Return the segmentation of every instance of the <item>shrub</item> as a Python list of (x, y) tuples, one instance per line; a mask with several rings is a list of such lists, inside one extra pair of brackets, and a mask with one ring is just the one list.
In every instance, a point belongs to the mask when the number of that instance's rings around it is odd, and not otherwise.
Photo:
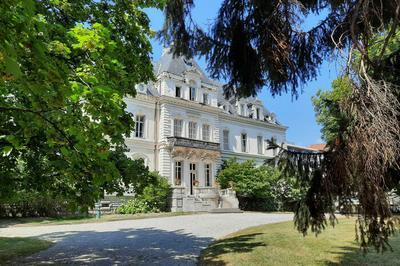
[(153, 208), (145, 201), (141, 198), (135, 198), (131, 200), (130, 200), (123, 204), (117, 209), (117, 213), (124, 214), (129, 214), (144, 213), (155, 212), (159, 212), (159, 209)]
[(31, 192), (21, 191), (16, 193), (10, 197), (5, 201), (0, 202), (0, 217), (54, 217), (76, 215), (76, 212), (71, 211), (66, 201), (60, 197), (56, 197), (36, 192)]
[(148, 180), (149, 180), (148, 184), (135, 191), (135, 198), (125, 203), (117, 209), (117, 212), (123, 214), (128, 214), (145, 213), (154, 212), (169, 211), (169, 201), (171, 192), (171, 188), (167, 180), (156, 172), (150, 172)]
[(300, 191), (296, 186), (294, 178), (290, 178), (283, 176), (281, 172), (275, 167), (264, 165), (256, 168), (255, 162), (250, 160), (240, 163), (235, 158), (224, 161), (222, 168), (217, 175), (217, 179), (222, 189), (232, 187), (236, 191), (239, 201), (239, 208), (246, 210), (270, 211), (281, 210), (292, 210), (300, 195)]

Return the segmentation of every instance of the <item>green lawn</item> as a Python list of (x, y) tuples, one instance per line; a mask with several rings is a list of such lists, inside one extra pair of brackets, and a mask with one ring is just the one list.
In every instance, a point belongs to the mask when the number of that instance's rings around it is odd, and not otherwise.
[(127, 214), (118, 214), (102, 215), (100, 219), (97, 219), (93, 216), (85, 217), (87, 216), (73, 217), (51, 218), (26, 218), (4, 219), (0, 219), (0, 227), (13, 226), (29, 226), (52, 225), (71, 224), (90, 223), (105, 222), (123, 220), (129, 220), (150, 218), (165, 217), (193, 214), (195, 213), (181, 212), (166, 212), (164, 213), (156, 213), (134, 214), (133, 215)]
[(355, 236), (354, 219), (342, 219), (334, 229), (330, 227), (317, 237), (311, 234), (304, 237), (295, 230), (292, 222), (272, 224), (249, 228), (230, 235), (225, 238), (210, 245), (206, 250), (202, 252), (199, 263), (201, 265), (308, 265), (400, 265), (400, 235), (393, 237), (390, 242), (393, 248), (393, 252), (388, 251), (383, 254), (377, 254), (372, 248), (369, 253), (364, 256), (358, 245), (354, 240)]
[(14, 259), (30, 255), (39, 251), (49, 248), (53, 243), (49, 241), (32, 238), (23, 238), (15, 237), (17, 238), (0, 237), (0, 265), (6, 265), (10, 263)]

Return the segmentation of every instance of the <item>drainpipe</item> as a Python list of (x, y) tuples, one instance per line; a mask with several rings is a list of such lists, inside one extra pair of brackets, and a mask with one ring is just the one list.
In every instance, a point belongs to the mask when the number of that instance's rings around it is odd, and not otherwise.
[(154, 154), (154, 163), (155, 169), (153, 170), (159, 171), (159, 137), (160, 131), (159, 133), (160, 115), (160, 104), (159, 99), (157, 96), (155, 103), (155, 112), (154, 116), (155, 126), (155, 132), (154, 130), (155, 135)]

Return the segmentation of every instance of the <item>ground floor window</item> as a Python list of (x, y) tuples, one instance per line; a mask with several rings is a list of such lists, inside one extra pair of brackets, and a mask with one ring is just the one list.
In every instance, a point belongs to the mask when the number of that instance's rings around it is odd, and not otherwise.
[(205, 186), (210, 187), (211, 185), (211, 164), (205, 164)]
[(182, 177), (183, 173), (182, 175), (183, 169), (183, 162), (181, 161), (176, 161), (175, 164), (175, 179), (174, 177), (175, 181), (174, 182), (176, 186), (180, 186), (182, 183)]

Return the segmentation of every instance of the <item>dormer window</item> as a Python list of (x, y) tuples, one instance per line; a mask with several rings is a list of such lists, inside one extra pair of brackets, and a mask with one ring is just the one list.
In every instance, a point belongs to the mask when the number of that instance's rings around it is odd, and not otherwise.
[(241, 151), (243, 152), (247, 152), (247, 135), (246, 133), (242, 133), (241, 136)]
[(242, 104), (240, 106), (240, 115), (245, 116), (245, 106), (246, 105)]
[(207, 93), (204, 93), (203, 96), (203, 104), (206, 104), (207, 106), (209, 99), (207, 98), (209, 98)]
[(256, 108), (256, 119), (259, 120), (260, 120), (260, 108)]
[(145, 116), (143, 115), (138, 115), (136, 116), (135, 127), (135, 137), (138, 138), (144, 138), (144, 132), (145, 120)]
[(196, 99), (196, 88), (192, 87), (190, 87), (189, 99), (192, 101), (195, 101)]
[(182, 97), (182, 92), (181, 87), (177, 86), (175, 88), (175, 97), (180, 98)]

